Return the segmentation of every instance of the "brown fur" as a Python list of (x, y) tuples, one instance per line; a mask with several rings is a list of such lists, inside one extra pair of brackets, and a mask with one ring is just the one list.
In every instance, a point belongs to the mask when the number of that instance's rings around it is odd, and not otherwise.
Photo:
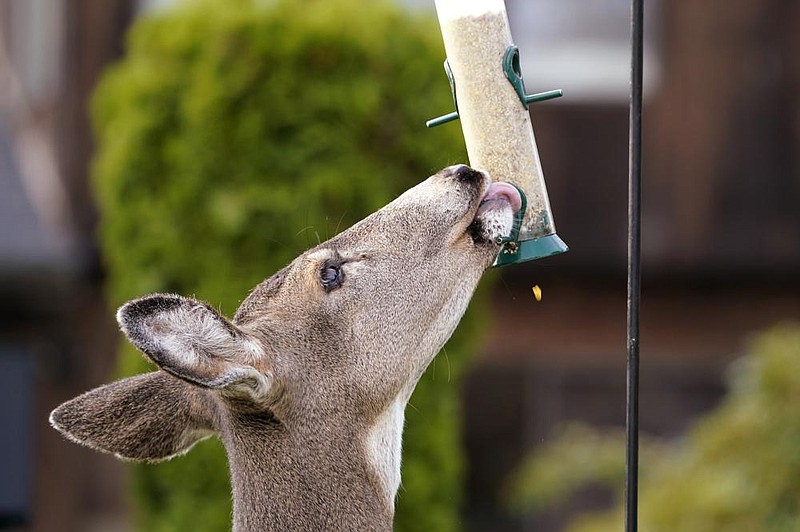
[(336, 237), (308, 251), (252, 291), (230, 322), (204, 303), (174, 295), (157, 294), (128, 302), (117, 314), (123, 331), (162, 371), (125, 379), (96, 389), (60, 406), (51, 415), (52, 425), (73, 440), (126, 459), (156, 461), (187, 451), (195, 441), (214, 433), (220, 437), (228, 453), (234, 498), (234, 530), (391, 530), (395, 495), (399, 481), (399, 449), (404, 407), (419, 377), (456, 327), (481, 276), (499, 250), (494, 238), (511, 230), (510, 206), (478, 209), (490, 182), (487, 176), (462, 165), (443, 170)]

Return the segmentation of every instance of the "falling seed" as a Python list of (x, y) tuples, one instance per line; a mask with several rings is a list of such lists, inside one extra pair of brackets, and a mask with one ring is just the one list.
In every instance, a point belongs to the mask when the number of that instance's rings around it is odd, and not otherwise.
[(532, 288), (533, 293), (535, 298), (538, 303), (542, 300), (542, 292), (541, 288), (537, 285), (534, 285)]

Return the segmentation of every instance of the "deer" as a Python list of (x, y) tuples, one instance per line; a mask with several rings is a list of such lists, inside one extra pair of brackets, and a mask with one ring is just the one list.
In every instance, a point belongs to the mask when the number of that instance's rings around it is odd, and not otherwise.
[(416, 383), (458, 325), (481, 278), (499, 252), (501, 238), (509, 235), (522, 200), (517, 189), (465, 164), (443, 169), (343, 232), (299, 255), (294, 261), (253, 288), (230, 321), (208, 303), (174, 294), (151, 294), (125, 303), (115, 314), (123, 334), (158, 369), (98, 387), (55, 408), (49, 422), (69, 440), (129, 461), (159, 462), (187, 452), (198, 440), (219, 436), (227, 455), (233, 491), (233, 531), (391, 531), (400, 474), (404, 411)]

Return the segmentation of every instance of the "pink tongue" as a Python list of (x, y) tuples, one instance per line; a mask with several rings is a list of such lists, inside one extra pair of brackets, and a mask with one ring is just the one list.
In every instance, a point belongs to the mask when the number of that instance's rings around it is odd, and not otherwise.
[(484, 202), (501, 198), (507, 200), (515, 213), (521, 208), (521, 198), (517, 189), (511, 184), (503, 182), (494, 182), (489, 187), (482, 200)]

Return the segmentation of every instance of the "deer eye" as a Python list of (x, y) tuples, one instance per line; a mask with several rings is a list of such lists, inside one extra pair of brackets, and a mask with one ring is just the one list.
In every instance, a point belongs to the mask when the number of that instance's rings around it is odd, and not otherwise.
[(321, 266), (319, 273), (320, 281), (324, 290), (329, 292), (341, 286), (344, 279), (344, 272), (342, 271), (341, 264), (326, 262)]

